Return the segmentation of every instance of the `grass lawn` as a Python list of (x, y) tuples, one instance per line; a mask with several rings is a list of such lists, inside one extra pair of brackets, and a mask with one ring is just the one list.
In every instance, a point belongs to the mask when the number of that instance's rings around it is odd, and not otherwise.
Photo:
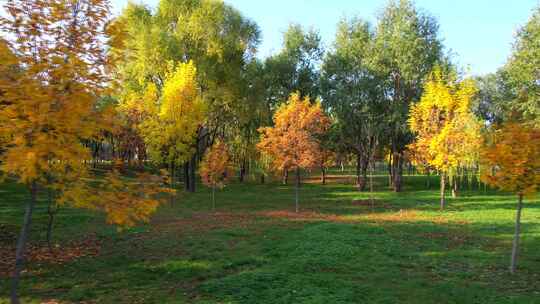
[[(405, 176), (405, 192), (397, 194), (387, 190), (385, 176), (376, 178), (375, 209), (368, 201), (369, 194), (357, 192), (354, 187), (340, 179), (329, 184), (306, 183), (301, 190), (301, 213), (294, 214), (294, 188), (278, 184), (232, 184), (216, 195), (216, 212), (211, 212), (210, 190), (200, 187), (196, 194), (182, 194), (175, 206), (162, 205), (149, 224), (120, 232), (104, 223), (103, 216), (81, 210), (63, 209), (58, 216), (53, 234), (56, 247), (52, 256), (44, 244), (47, 216), (44, 201), (35, 212), (31, 240), (31, 257), (23, 277), (20, 293), (24, 303), (39, 303), (54, 300), (60, 303), (392, 303), (540, 303), (540, 201), (527, 200), (523, 214), (523, 230), (518, 274), (511, 276), (508, 270), (514, 221), (515, 197), (490, 191), (463, 191), (457, 199), (449, 199), (448, 209), (440, 213), (435, 177), (432, 190), (426, 190), (424, 176)], [(8, 302), (9, 282), (6, 272), (7, 263), (13, 261), (15, 238), (22, 220), (23, 207), (20, 202), (28, 196), (22, 187), (5, 183), (0, 188), (0, 257), (0, 303)]]

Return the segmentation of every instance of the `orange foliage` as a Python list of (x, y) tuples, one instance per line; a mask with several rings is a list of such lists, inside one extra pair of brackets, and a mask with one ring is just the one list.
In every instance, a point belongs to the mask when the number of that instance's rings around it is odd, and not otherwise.
[(321, 162), (321, 156), (319, 142), (316, 137), (322, 134), (328, 129), (330, 122), (321, 107), (321, 102), (311, 103), (309, 97), (301, 98), (298, 93), (291, 95), (287, 103), (281, 105), (277, 110), (273, 118), (274, 126), (259, 129), (261, 136), (261, 140), (257, 147), (262, 152), (272, 157), (274, 170), (287, 170), (295, 168), (308, 169), (318, 166)]
[(523, 195), (530, 195), (535, 193), (540, 185), (540, 130), (515, 123), (508, 123), (500, 129), (494, 131), (491, 135), (481, 154), (483, 169), (482, 179), (487, 183), (503, 190)]
[(218, 141), (211, 147), (204, 157), (199, 171), (202, 181), (206, 186), (214, 188), (216, 187), (223, 188), (228, 179), (232, 176), (233, 172), (230, 162), (230, 156), (226, 145), (222, 142)]

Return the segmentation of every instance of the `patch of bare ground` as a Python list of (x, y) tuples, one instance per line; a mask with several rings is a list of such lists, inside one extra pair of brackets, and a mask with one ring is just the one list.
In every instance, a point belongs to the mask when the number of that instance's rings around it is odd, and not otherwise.
[(297, 212), (285, 210), (278, 210), (274, 211), (267, 211), (259, 212), (258, 215), (271, 218), (278, 219), (284, 219), (294, 221), (320, 221), (343, 222), (351, 222), (351, 220), (343, 216), (332, 214), (328, 214), (322, 213), (315, 211), (305, 211)]
[(420, 211), (412, 209), (400, 209), (399, 211), (393, 212), (373, 213), (366, 216), (367, 219), (375, 221), (402, 222), (431, 222), (437, 224), (446, 224), (451, 223), (455, 224), (464, 225), (469, 222), (463, 221), (452, 221), (448, 216), (444, 215), (437, 215), (433, 216), (421, 213)]
[[(54, 244), (50, 250), (47, 245), (42, 243), (38, 244), (31, 243), (27, 245), (25, 253), (27, 269), (23, 272), (30, 272), (34, 274), (40, 274), (42, 265), (59, 264), (63, 264), (74, 261), (81, 258), (86, 257), (96, 256), (100, 254), (101, 246), (101, 241), (94, 235), (90, 235), (84, 239), (70, 242), (64, 245)], [(0, 249), (0, 277), (9, 277), (14, 269), (15, 251), (14, 243), (11, 245), (3, 245)]]

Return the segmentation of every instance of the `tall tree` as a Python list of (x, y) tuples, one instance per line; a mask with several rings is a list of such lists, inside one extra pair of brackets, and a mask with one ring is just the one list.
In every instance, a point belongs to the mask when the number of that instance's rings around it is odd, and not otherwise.
[(392, 180), (394, 191), (401, 191), (402, 183), (402, 174), (404, 162), (404, 152), (412, 137), (407, 125), (408, 113), (411, 104), (420, 98), (424, 81), (426, 77), (437, 63), (443, 61), (442, 43), (438, 35), (439, 24), (433, 17), (415, 8), (413, 2), (408, 0), (391, 0), (379, 18), (375, 33), (374, 68), (381, 77), (385, 78), (384, 85), (385, 95), (388, 99), (386, 122), (389, 126), (387, 135), (389, 148), (391, 152)]
[(125, 31), (118, 36), (124, 46), (113, 51), (118, 58), (117, 72), (122, 86), (121, 95), (126, 95), (133, 91), (143, 93), (151, 82), (161, 96), (169, 66), (192, 60), (197, 64), (197, 84), (202, 98), (208, 107), (206, 123), (197, 130), (197, 135), (192, 145), (194, 152), (191, 158), (185, 165), (187, 175), (186, 184), (189, 191), (195, 191), (195, 174), (196, 166), (203, 153), (204, 148), (210, 145), (219, 133), (224, 133), (224, 129), (234, 121), (242, 107), (242, 76), (247, 64), (252, 60), (259, 40), (259, 31), (257, 26), (233, 8), (222, 1), (204, 0), (161, 0), (155, 12), (142, 5), (129, 4), (122, 14), (115, 22)]
[(324, 50), (323, 50), (319, 33), (313, 29), (307, 30), (296, 24), (291, 24), (284, 34), (283, 41), (283, 47), (280, 52), (266, 59), (264, 63), (265, 75), (265, 81), (267, 85), (267, 101), (273, 109), (289, 97), (293, 92), (298, 92), (301, 97), (308, 96), (315, 98), (319, 95), (319, 90), (318, 86), (319, 78), (319, 68), (322, 58)]
[(334, 48), (325, 58), (322, 70), (321, 89), (324, 106), (335, 119), (335, 130), (338, 136), (335, 138), (348, 153), (355, 153), (357, 161), (357, 183), (359, 190), (364, 191), (366, 184), (367, 170), (377, 147), (378, 140), (385, 128), (383, 116), (385, 112), (383, 90), (382, 92), (383, 79), (376, 74), (373, 69), (374, 34), (369, 24), (359, 19), (343, 20), (339, 23)]
[(471, 105), (476, 89), (474, 82), (470, 79), (459, 81), (451, 74), (445, 74), (440, 68), (436, 68), (426, 83), (421, 100), (417, 103), (411, 105), (409, 124), (416, 136), (415, 140), (409, 147), (413, 154), (422, 159), (430, 166), (436, 169), (441, 174), (441, 188), (440, 205), (443, 210), (445, 203), (445, 183), (447, 178), (456, 176), (459, 167), (469, 167), (477, 162), (477, 152), (480, 147), (480, 123), (472, 112)]
[(199, 129), (205, 121), (207, 107), (200, 97), (196, 77), (197, 71), (192, 61), (185, 63), (181, 63), (167, 74), (164, 83), (161, 96), (157, 97), (157, 91), (151, 83), (141, 103), (144, 107), (143, 112), (145, 117), (141, 123), (139, 131), (145, 141), (151, 159), (159, 163), (168, 163), (171, 170), (171, 183), (174, 188), (174, 169), (180, 164), (188, 161), (195, 152), (193, 146)]
[(518, 31), (515, 44), (514, 49), (509, 61), (503, 69), (507, 74), (507, 80), (513, 99), (509, 103), (509, 109), (513, 116), (519, 115), (522, 120), (525, 120), (540, 128), (540, 4), (534, 11), (527, 24)]
[[(16, 177), (19, 182), (27, 186), (31, 197), (27, 204), (20, 236), (17, 243), (15, 269), (11, 294), (11, 303), (19, 303), (17, 289), (23, 264), (25, 246), (29, 233), (33, 211), (37, 201), (38, 187), (53, 187), (61, 190), (60, 199), (75, 198), (69, 202), (94, 209), (91, 201), (75, 194), (82, 194), (76, 186), (82, 184), (88, 173), (86, 163), (92, 156), (80, 140), (92, 138), (99, 131), (101, 114), (95, 110), (98, 97), (105, 91), (108, 78), (106, 74), (108, 61), (105, 55), (105, 28), (109, 15), (109, 2), (102, 0), (81, 0), (77, 1), (59, 0), (52, 1), (34, 0), (8, 0), (4, 7), (8, 15), (0, 19), (1, 29), (8, 39), (1, 48), (2, 69), (8, 66), (17, 66), (19, 71), (14, 82), (2, 77), (0, 81), (3, 102), (0, 107), (0, 137), (7, 140), (5, 144), (6, 151), (2, 154), (1, 171)], [(122, 209), (125, 214), (130, 212), (129, 205), (135, 202), (129, 201)], [(110, 216), (111, 205), (102, 207)], [(152, 212), (151, 208), (144, 212), (142, 217)], [(130, 224), (117, 219), (118, 224)], [(51, 186), (51, 179), (57, 181)]]
[(294, 170), (296, 173), (296, 184), (295, 207), (296, 212), (299, 212), (299, 189), (301, 181), (300, 170), (315, 168), (320, 162), (320, 146), (317, 137), (325, 132), (329, 126), (329, 121), (322, 109), (320, 102), (312, 104), (309, 97), (301, 98), (298, 92), (291, 95), (287, 103), (282, 104), (277, 110), (273, 117), (274, 127), (260, 128), (261, 136), (261, 140), (258, 147), (262, 152), (272, 157), (274, 169), (279, 170)]
[(482, 151), (482, 164), (485, 168), (483, 171), (482, 179), (487, 183), (503, 190), (517, 194), (518, 198), (518, 202), (516, 210), (515, 231), (512, 249), (510, 270), (512, 274), (516, 271), (518, 255), (521, 226), (521, 214), (523, 206), (523, 200), (524, 196), (535, 195), (540, 186), (540, 131), (529, 126), (510, 122), (505, 124), (488, 135), (485, 146)]

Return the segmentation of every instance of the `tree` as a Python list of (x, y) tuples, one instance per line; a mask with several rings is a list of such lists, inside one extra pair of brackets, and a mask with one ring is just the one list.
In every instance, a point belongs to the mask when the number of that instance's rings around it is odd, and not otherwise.
[(416, 139), (409, 147), (416, 159), (420, 159), (440, 172), (441, 178), (441, 210), (445, 204), (445, 187), (446, 177), (455, 176), (458, 168), (471, 166), (477, 159), (477, 152), (480, 147), (480, 124), (472, 112), (471, 103), (476, 91), (475, 83), (470, 79), (459, 81), (453, 75), (443, 72), (440, 68), (436, 68), (426, 82), (421, 100), (417, 103), (411, 105), (409, 124), (412, 132), (416, 133)]
[(516, 272), (518, 255), (521, 226), (521, 214), (523, 206), (523, 200), (524, 196), (534, 195), (540, 187), (540, 131), (529, 126), (511, 122), (504, 124), (501, 128), (494, 130), (487, 138), (481, 154), (482, 165), (484, 168), (482, 178), (485, 182), (498, 188), (505, 191), (516, 193), (518, 197), (518, 201), (516, 213), (515, 228), (511, 258), (510, 273)]
[(147, 91), (142, 100), (134, 105), (143, 105), (144, 118), (139, 126), (139, 131), (144, 140), (150, 156), (155, 162), (168, 164), (171, 171), (172, 184), (174, 188), (174, 169), (176, 165), (188, 161), (195, 152), (194, 143), (201, 125), (205, 122), (207, 107), (200, 97), (196, 76), (197, 72), (194, 63), (190, 61), (186, 63), (181, 63), (170, 71), (165, 77), (163, 88), (160, 96), (158, 96), (157, 89), (152, 83), (148, 84)]
[(232, 177), (233, 173), (230, 163), (230, 156), (226, 145), (222, 141), (217, 141), (207, 152), (204, 157), (199, 171), (201, 179), (204, 184), (212, 189), (212, 207), (215, 211), (215, 189), (217, 188), (222, 189), (228, 180)]
[(295, 207), (296, 212), (299, 212), (299, 199), (298, 194), (301, 181), (300, 171), (303, 169), (310, 169), (316, 167), (319, 163), (320, 153), (319, 155), (320, 147), (317, 137), (325, 132), (328, 128), (329, 124), (329, 120), (322, 109), (320, 102), (312, 104), (309, 97), (301, 98), (297, 92), (290, 96), (287, 103), (282, 104), (277, 110), (273, 117), (274, 127), (260, 128), (261, 138), (260, 142), (257, 146), (262, 152), (272, 157), (274, 169), (279, 171), (293, 169), (296, 173), (296, 184)]
[(385, 111), (382, 87), (384, 79), (378, 76), (372, 68), (372, 61), (374, 46), (374, 34), (369, 23), (358, 19), (342, 20), (338, 25), (334, 50), (327, 54), (324, 60), (321, 79), (321, 88), (323, 103), (326, 109), (335, 120), (333, 128), (337, 135), (334, 139), (342, 149), (349, 153), (354, 153), (356, 157), (357, 186), (360, 191), (364, 191), (367, 183), (367, 171), (377, 147), (378, 139), (383, 133), (386, 128), (383, 117)]
[[(11, 294), (11, 303), (19, 303), (17, 290), (23, 265), (25, 248), (31, 225), (32, 214), (37, 201), (38, 187), (60, 189), (59, 200), (65, 200), (82, 207), (96, 208), (93, 201), (77, 195), (86, 192), (81, 190), (88, 175), (87, 161), (91, 159), (90, 151), (83, 145), (82, 140), (90, 139), (100, 132), (101, 113), (97, 111), (97, 98), (104, 93), (109, 79), (107, 73), (109, 61), (105, 55), (106, 37), (105, 28), (109, 15), (109, 2), (104, 0), (58, 0), (54, 1), (32, 0), (8, 0), (4, 7), (7, 14), (0, 19), (0, 27), (6, 39), (0, 48), (0, 69), (16, 66), (15, 82), (0, 76), (0, 90), (3, 101), (0, 105), (0, 136), (5, 142), (5, 150), (1, 157), (1, 172), (16, 177), (19, 183), (26, 185), (30, 193), (16, 250), (16, 257)], [(110, 212), (112, 205), (106, 204), (98, 208), (117, 218), (114, 223), (130, 225), (130, 212), (138, 208), (122, 208), (124, 217), (119, 217)], [(133, 216), (137, 219), (145, 218), (154, 208), (146, 208)], [(136, 202), (129, 200), (122, 203), (129, 205)]]
[(321, 43), (321, 38), (318, 32), (312, 29), (310, 30), (303, 29), (299, 24), (290, 24), (283, 37), (283, 48), (279, 53), (266, 59), (264, 63), (264, 73), (267, 90), (266, 94), (267, 102), (271, 108), (274, 108), (289, 97), (293, 92), (298, 92), (301, 97), (308, 96), (314, 97), (319, 95), (319, 67), (324, 52)]
[(401, 191), (404, 154), (407, 146), (413, 138), (407, 126), (408, 112), (411, 104), (421, 96), (424, 81), (437, 63), (444, 64), (442, 43), (438, 35), (439, 26), (436, 20), (431, 16), (416, 9), (412, 1), (406, 0), (391, 0), (379, 18), (375, 33), (373, 69), (384, 79), (383, 91), (386, 98), (386, 108), (385, 123), (389, 126), (385, 134), (391, 153), (391, 170), (393, 189), (397, 192)]
[(204, 0), (185, 1), (171, 0), (160, 0), (155, 11), (143, 5), (129, 4), (115, 22), (123, 30), (117, 36), (123, 46), (112, 51), (118, 59), (116, 71), (121, 84), (120, 97), (135, 92), (142, 96), (150, 83), (155, 85), (158, 95), (162, 95), (163, 86), (171, 67), (191, 60), (197, 64), (197, 84), (200, 95), (207, 107), (206, 122), (198, 128), (195, 139), (191, 148), (194, 152), (189, 160), (184, 164), (186, 189), (191, 192), (195, 191), (195, 174), (197, 165), (205, 150), (228, 127), (237, 125), (235, 120), (243, 109), (243, 74), (249, 62), (253, 60), (256, 47), (259, 41), (259, 30), (255, 23), (241, 15), (237, 10), (222, 1)]
[(508, 105), (511, 115), (520, 115), (522, 120), (526, 120), (540, 128), (540, 4), (534, 11), (527, 24), (518, 31), (514, 45), (513, 53), (503, 70), (507, 75), (507, 79), (510, 93), (514, 97), (508, 100)]

